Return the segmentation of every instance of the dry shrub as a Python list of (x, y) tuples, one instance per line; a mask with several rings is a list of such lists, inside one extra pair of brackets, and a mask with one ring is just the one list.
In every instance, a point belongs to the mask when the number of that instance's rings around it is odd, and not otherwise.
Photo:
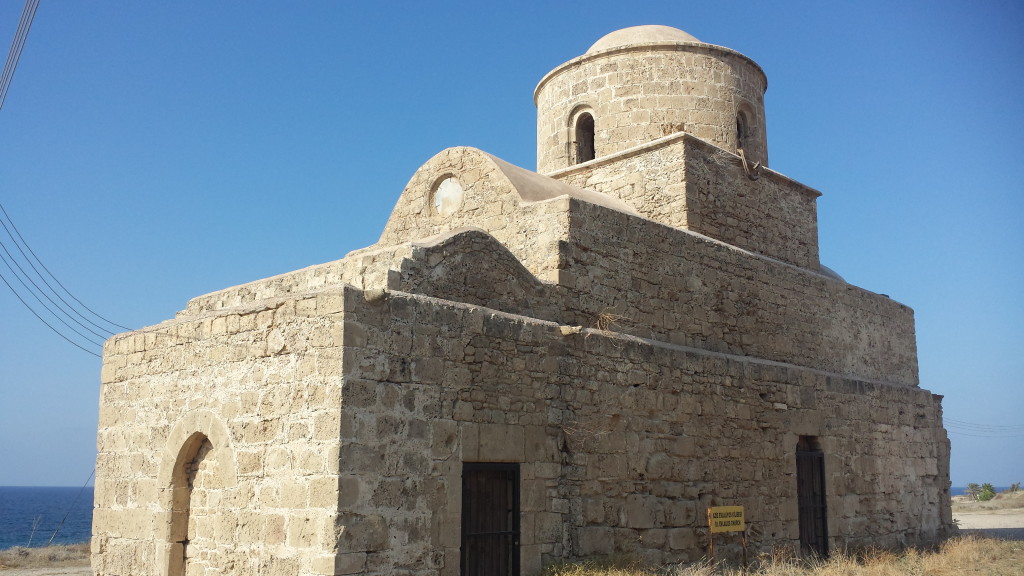
[(88, 566), (89, 562), (90, 547), (88, 543), (61, 545), (28, 548), (24, 547), (16, 547), (5, 550), (0, 550), (0, 569), (15, 568), (33, 568), (63, 566), (67, 567)]
[(1024, 574), (1024, 542), (1016, 541), (1005, 541), (973, 536), (966, 536), (951, 540), (943, 544), (939, 553), (922, 559), (922, 565), (930, 576), (979, 575), (1017, 575)]
[(599, 313), (594, 322), (594, 327), (602, 331), (609, 331), (626, 320), (624, 316), (607, 312)]

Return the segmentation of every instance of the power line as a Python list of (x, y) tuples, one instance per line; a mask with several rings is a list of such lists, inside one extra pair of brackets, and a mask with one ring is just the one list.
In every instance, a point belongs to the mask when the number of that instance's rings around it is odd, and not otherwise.
[[(34, 259), (47, 274), (68, 296), (96, 318), (110, 325), (123, 330), (132, 330), (130, 328), (116, 323), (95, 312), (76, 297), (56, 278), (39, 258), (29, 244), (25, 240), (2, 204), (0, 202), (0, 211), (4, 218), (0, 218), (0, 223), (14, 243), (25, 260), (32, 268), (40, 279), (59, 300), (90, 324), (109, 335), (113, 335), (115, 331), (103, 327), (90, 320), (75, 308), (72, 304), (68, 303), (46, 279), (33, 262)], [(26, 254), (25, 249), (33, 257), (31, 258)], [(10, 229), (6, 225), (10, 223)], [(6, 218), (7, 224), (3, 223)], [(9, 230), (13, 229), (14, 234)]]
[(944, 422), (949, 432), (956, 435), (983, 438), (1013, 438), (1024, 437), (1024, 425), (1003, 425), (975, 423), (951, 418), (945, 418)]
[(948, 432), (955, 435), (972, 437), (983, 438), (1020, 438), (1024, 437), (1024, 433), (1016, 434), (977, 434), (954, 429), (950, 429)]
[(0, 108), (2, 108), (4, 102), (15, 70), (19, 61), (30, 28), (39, 4), (39, 0), (26, 0), (15, 36), (5, 64), (2, 77), (0, 77)]
[[(0, 78), (0, 109), (4, 103), (39, 4), (39, 0), (26, 0), (13, 41)], [(23, 269), (13, 254), (0, 242), (4, 252), (11, 258), (10, 262), (0, 254), (0, 258), (27, 291), (56, 319), (94, 346), (98, 344), (70, 325), (37, 295), (42, 294), (58, 311), (89, 332), (102, 339), (104, 336), (90, 329), (72, 316), (68, 312), (49, 297)], [(0, 278), (22, 304), (40, 321), (66, 341), (88, 353), (99, 357), (100, 355), (76, 342), (45, 320), (22, 296), (1, 272)], [(5, 224), (4, 228), (26, 260), (55, 295), (73, 311), (87, 320), (84, 316), (57, 294), (28, 258)], [(38, 294), (26, 285), (25, 278), (35, 287)], [(13, 224), (8, 215), (7, 219), (14, 228)], [(20, 276), (15, 269), (22, 271)], [(104, 329), (89, 321), (98, 328)]]
[[(57, 320), (88, 343), (92, 347), (100, 346), (101, 342), (96, 342), (69, 324), (40, 298), (38, 294), (30, 288), (23, 277), (19, 275), (15, 268), (22, 269), (16, 262), (9, 262), (5, 252), (13, 259), (6, 247), (0, 242), (4, 252), (0, 252), (0, 259), (11, 273), (29, 294), (33, 296), (39, 304)], [(26, 300), (19, 291), (1, 271), (0, 278), (16, 297), (33, 315), (65, 340), (86, 352), (97, 356), (101, 356), (77, 342), (49, 322), (31, 305)]]
[[(63, 298), (41, 273), (26, 252), (28, 251), (43, 270), (75, 301), (81, 303), (46, 267), (27, 243), (1, 204), (0, 211), (4, 216), (0, 219), (0, 223), (17, 248), (17, 250), (42, 282), (64, 306), (59, 305), (19, 262), (16, 253), (9, 249), (0, 237), (0, 259), (13, 276), (11, 280), (0, 271), (0, 278), (16, 297), (36, 318), (66, 341), (84, 351), (98, 357), (102, 355), (94, 351), (114, 332), (95, 323), (72, 304)], [(26, 299), (16, 286), (12, 279), (17, 280), (26, 292), (32, 296), (46, 312), (85, 342), (83, 343), (45, 319), (41, 313)], [(98, 318), (115, 326), (122, 327), (97, 314), (82, 303), (83, 307)], [(83, 319), (104, 333), (97, 332), (77, 318)], [(87, 335), (65, 320), (65, 317), (76, 325), (93, 336)]]
[[(38, 294), (29, 287), (29, 283), (33, 284), (38, 291), (43, 291), (35, 282), (26, 282), (22, 275), (29, 276), (26, 270), (16, 263), (16, 256), (8, 250), (0, 237), (0, 259), (28, 292), (36, 299), (43, 308), (77, 335), (83, 338), (94, 348), (102, 344), (93, 341), (63, 320), (54, 310), (52, 306), (47, 304)], [(68, 342), (82, 350), (97, 357), (103, 356), (84, 346), (46, 320), (21, 294), (0, 270), (0, 279), (32, 314), (51, 330)], [(138, 334), (153, 334), (158, 337), (165, 337), (180, 343), (190, 343), (200, 341), (202, 337), (191, 337), (168, 332), (162, 329), (156, 328), (137, 330), (124, 327), (104, 318), (83, 304), (82, 307), (88, 310), (97, 317), (113, 325)], [(0, 211), (24, 245), (40, 265), (67, 294), (77, 302), (82, 302), (74, 297), (45, 266), (21, 235), (17, 228), (4, 208), (0, 204)], [(249, 349), (251, 344), (226, 344), (230, 347)], [(76, 308), (65, 300), (60, 299), (76, 312), (79, 312)], [(10, 263), (3, 253), (7, 253), (15, 264)], [(23, 250), (21, 255), (28, 259)], [(47, 297), (53, 306), (57, 305)], [(8, 229), (8, 235), (13, 237)], [(40, 272), (33, 267), (37, 274)], [(52, 286), (45, 284), (53, 290)], [(0, 217), (0, 223), (4, 220)]]
[(57, 535), (80, 498), (85, 489), (93, 478), (95, 474), (95, 467), (89, 477), (72, 502), (64, 516), (52, 534), (48, 543), (48, 546), (52, 544), (54, 539)]
[[(13, 276), (36, 301), (60, 323), (94, 347), (100, 344), (67, 322), (65, 317), (80, 328), (102, 341), (115, 332), (99, 325), (66, 300), (53, 286), (36, 266), (36, 261), (66, 293), (88, 311), (101, 320), (119, 328), (124, 328), (103, 318), (84, 305), (67, 290), (45, 266), (24, 239), (1, 204), (0, 206), (5, 218), (0, 218), (0, 223), (22, 257), (49, 292), (40, 285), (19, 261), (18, 257), (0, 239), (0, 246), (3, 252), (0, 257)], [(39, 0), (26, 0), (19, 21), (0, 79), (0, 108), (2, 108), (39, 5)], [(0, 273), (0, 278), (26, 308), (49, 328), (70, 343), (91, 354), (98, 355), (70, 337), (45, 319), (23, 296), (8, 278)], [(33, 254), (31, 259), (26, 252)], [(52, 293), (60, 303), (54, 300)], [(89, 325), (100, 331), (93, 330)]]
[[(80, 332), (70, 325), (42, 300), (36, 292), (32, 291), (21, 276), (15, 271), (11, 264), (4, 255), (0, 252), (0, 260), (4, 263), (14, 276), (21, 284), (39, 303), (43, 308), (47, 311), (57, 320), (84, 339), (95, 345), (99, 344), (86, 335)], [(7, 286), (12, 286), (9, 282)], [(6, 248), (3, 249), (6, 253)]]
[(969, 428), (975, 428), (981, 430), (1004, 431), (1019, 431), (1024, 432), (1024, 425), (1000, 425), (975, 423), (949, 418), (945, 418), (944, 421), (952, 425)]
[(42, 322), (59, 336), (73, 345), (88, 353), (101, 358), (101, 355), (84, 347), (73, 341), (51, 325), (36, 312), (20, 295), (1, 273), (0, 271), (0, 278), (10, 289), (26, 308)]
[[(52, 314), (66, 326), (85, 338), (90, 338), (65, 322), (54, 310), (54, 308), (82, 328), (100, 339), (106, 339), (110, 334), (105, 336), (96, 332), (73, 317), (50, 297), (31, 277), (18, 262), (14, 255), (10, 252), (5, 244), (0, 239), (0, 248), (7, 257), (6, 259), (1, 253), (0, 257), (23, 286)], [(53, 309), (41, 300), (39, 294), (53, 305)], [(26, 280), (35, 288), (34, 292), (25, 281)], [(16, 266), (17, 271), (13, 270)]]

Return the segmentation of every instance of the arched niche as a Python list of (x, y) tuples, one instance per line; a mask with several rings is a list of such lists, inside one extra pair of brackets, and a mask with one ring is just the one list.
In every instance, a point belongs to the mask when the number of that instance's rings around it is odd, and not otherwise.
[(203, 490), (231, 488), (238, 485), (233, 446), (229, 431), (224, 423), (211, 412), (203, 410), (190, 413), (175, 424), (168, 435), (162, 455), (158, 481), (161, 492), (161, 506), (166, 515), (166, 528), (159, 545), (161, 573), (167, 576), (184, 576), (186, 572), (186, 559), (189, 555), (190, 523), (193, 512), (193, 493), (198, 477)]

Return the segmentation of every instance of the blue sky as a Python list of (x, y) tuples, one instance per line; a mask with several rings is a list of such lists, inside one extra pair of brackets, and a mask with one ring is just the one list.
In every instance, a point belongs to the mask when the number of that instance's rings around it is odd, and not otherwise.
[[(983, 427), (950, 429), (953, 485), (987, 481), (1000, 486), (1024, 480), (1024, 305), (1020, 295), (1024, 277), (1024, 181), (1020, 176), (1024, 136), (1024, 6), (1018, 2), (596, 2), (580, 3), (100, 2), (42, 1), (0, 117), (0, 201), (42, 262), (84, 303), (117, 323), (137, 328), (170, 318), (196, 295), (326, 261), (375, 242), (400, 192), (417, 167), (445, 147), (474, 145), (522, 167), (535, 167), (535, 113), (531, 92), (545, 72), (580, 54), (607, 32), (633, 25), (663, 23), (744, 53), (762, 66), (769, 78), (766, 106), (771, 167), (823, 192), (819, 205), (821, 260), (853, 283), (915, 308), (922, 386), (943, 395), (946, 419)], [(56, 337), (0, 285), (0, 485), (80, 485), (93, 467), (100, 361)], [(20, 14), (21, 1), (0, 2), (0, 44), (10, 46)]]

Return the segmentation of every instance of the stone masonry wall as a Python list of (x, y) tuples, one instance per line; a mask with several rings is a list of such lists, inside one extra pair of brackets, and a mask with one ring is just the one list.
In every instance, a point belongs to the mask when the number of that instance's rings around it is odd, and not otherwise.
[(592, 111), (595, 124), (595, 150), (597, 159), (677, 132), (687, 132), (727, 150), (737, 149), (736, 115), (742, 108), (748, 116), (751, 132), (746, 151), (751, 162), (760, 161), (767, 166), (767, 149), (763, 99), (767, 81), (761, 69), (749, 59), (732, 50), (705, 44), (680, 44), (676, 45), (642, 45), (581, 56), (555, 69), (541, 80), (534, 97), (538, 112), (537, 172), (545, 174), (568, 167), (573, 161), (569, 145), (574, 138), (570, 124), (575, 111), (584, 105)]
[(386, 285), (388, 271), (395, 268), (412, 253), (412, 245), (406, 244), (397, 246), (373, 247), (352, 252), (343, 259), (334, 261), (224, 289), (190, 299), (185, 309), (177, 314), (178, 318), (188, 318), (214, 311), (243, 306), (253, 306), (262, 301), (283, 298), (347, 284), (362, 288), (372, 288)]
[[(509, 179), (489, 155), (470, 148), (453, 148), (439, 153), (414, 174), (395, 207), (378, 243), (382, 246), (421, 240), (462, 228), (473, 227), (485, 230), (500, 241), (535, 275), (541, 278), (549, 276), (558, 263), (552, 240), (564, 234), (566, 219), (560, 204), (548, 202), (525, 202)], [(463, 203), (455, 213), (447, 217), (439, 215), (431, 207), (431, 189), (441, 179), (450, 175), (456, 176), (465, 192)]]
[(816, 199), (820, 193), (770, 170), (761, 170), (759, 180), (749, 180), (737, 156), (686, 134), (669, 136), (628, 151), (551, 173), (550, 176), (573, 186), (605, 193), (625, 201), (643, 215), (666, 225), (683, 228), (762, 254), (814, 270), (819, 268)]
[[(403, 260), (409, 258), (416, 246), (433, 244), (438, 237), (467, 228), (483, 229), (503, 243), (530, 272), (541, 279), (549, 279), (557, 275), (558, 261), (556, 239), (564, 236), (567, 219), (564, 201), (525, 201), (492, 157), (472, 148), (455, 148), (442, 151), (416, 171), (396, 205), (378, 244), (351, 252), (344, 259), (222, 290), (194, 298), (181, 314), (189, 315), (332, 286), (348, 284), (361, 288), (386, 287), (388, 272), (399, 268)], [(447, 176), (457, 176), (465, 194), (457, 212), (446, 217), (436, 213), (431, 204), (432, 187)]]
[(563, 247), (558, 285), (572, 293), (564, 301), (580, 303), (578, 308), (590, 312), (591, 319), (580, 318), (581, 325), (596, 326), (602, 313), (620, 331), (682, 345), (788, 362), (827, 371), (911, 386), (918, 385), (916, 344), (912, 309), (889, 299), (826, 276), (751, 254), (728, 245), (653, 222), (581, 202), (571, 202), (570, 235)]
[(522, 463), (522, 567), (525, 575), (554, 559), (623, 550), (653, 563), (697, 559), (705, 552), (703, 509), (708, 505), (743, 504), (753, 528), (751, 546), (754, 552), (798, 544), (794, 450), (800, 435), (817, 436), (825, 452), (830, 533), (833, 546), (914, 544), (933, 541), (949, 529), (947, 478), (941, 474), (948, 449), (936, 399), (919, 389), (845, 378), (825, 372), (588, 329), (568, 333), (555, 324), (395, 291), (368, 303), (352, 289), (346, 300), (346, 359), (342, 432), (341, 551), (346, 573), (458, 575), (461, 462), (498, 461)]
[[(500, 341), (482, 337), (495, 318), (485, 309), (393, 294), (367, 304), (359, 292), (352, 289), (346, 303), (346, 368), (342, 430), (341, 512), (339, 521), (344, 527), (339, 545), (345, 573), (386, 574), (459, 574), (462, 461), (522, 461), (522, 503), (524, 574), (537, 570), (541, 552), (561, 551), (561, 514), (568, 510), (566, 501), (548, 499), (558, 486), (557, 430), (549, 425), (547, 403), (555, 392), (548, 385), (553, 362), (542, 358), (544, 347), (527, 341)], [(472, 401), (479, 398), (492, 404), (486, 418), (472, 418)], [(518, 368), (521, 376), (512, 380), (496, 371)], [(473, 385), (482, 379), (491, 383), (485, 388)]]
[[(182, 546), (171, 544), (171, 531), (181, 513), (172, 514), (171, 508), (191, 509), (188, 525), (189, 575), (196, 574), (335, 574), (341, 387), (342, 301), (340, 292), (305, 294), (181, 318), (141, 331), (118, 335), (105, 344), (100, 405), (92, 567), (96, 576), (136, 576), (140, 574), (166, 574), (173, 557), (181, 558)], [(184, 466), (194, 488), (177, 491), (184, 499), (173, 505), (175, 466)], [(197, 434), (208, 438), (191, 464), (181, 447)]]
[[(755, 546), (792, 545), (795, 539), (794, 452), (798, 435), (818, 436), (827, 455), (830, 525), (835, 545), (929, 542), (948, 529), (948, 452), (937, 400), (917, 387), (911, 311), (900, 304), (815, 273), (641, 218), (565, 197), (525, 206), (562, 215), (567, 226), (538, 241), (557, 251), (533, 256), (553, 263), (555, 284), (540, 282), (497, 240), (480, 230), (456, 231), (428, 242), (356, 252), (345, 260), (201, 297), (176, 320), (107, 343), (101, 401), (95, 539), (97, 575), (137, 574), (141, 566), (164, 566), (177, 551), (170, 543), (172, 477), (183, 443), (198, 431), (211, 441), (193, 471), (190, 566), (228, 567), (236, 574), (457, 573), (458, 567), (461, 464), (465, 461), (521, 462), (524, 572), (549, 559), (622, 549), (653, 561), (696, 558), (703, 551), (701, 510), (709, 504), (743, 503), (757, 527)], [(367, 290), (337, 285), (350, 276)], [(499, 312), (488, 305), (537, 316), (532, 318)]]
[[(319, 281), (352, 282), (365, 289), (397, 289), (481, 305), (549, 320), (592, 327), (612, 321), (617, 331), (673, 343), (782, 361), (864, 378), (882, 379), (917, 386), (917, 359), (912, 310), (896, 302), (826, 276), (749, 253), (710, 239), (588, 203), (564, 198), (525, 205), (523, 214), (558, 214), (565, 227), (544, 228), (540, 217), (521, 219), (539, 227), (529, 244), (506, 250), (495, 240), (457, 240), (459, 234), (486, 235), (482, 232), (467, 232), (385, 250), (355, 253), (322, 269), (359, 271), (356, 277), (341, 272), (312, 275)], [(188, 310), (199, 310), (215, 304), (233, 304), (256, 295), (275, 296), (275, 287), (287, 294), (312, 276), (309, 269), (295, 273), (297, 280), (282, 276), (195, 299)], [(551, 251), (532, 251), (533, 262), (548, 262), (549, 274), (541, 284), (522, 275), (525, 268), (509, 259), (540, 244)], [(467, 290), (491, 286), (484, 300), (475, 300)]]

